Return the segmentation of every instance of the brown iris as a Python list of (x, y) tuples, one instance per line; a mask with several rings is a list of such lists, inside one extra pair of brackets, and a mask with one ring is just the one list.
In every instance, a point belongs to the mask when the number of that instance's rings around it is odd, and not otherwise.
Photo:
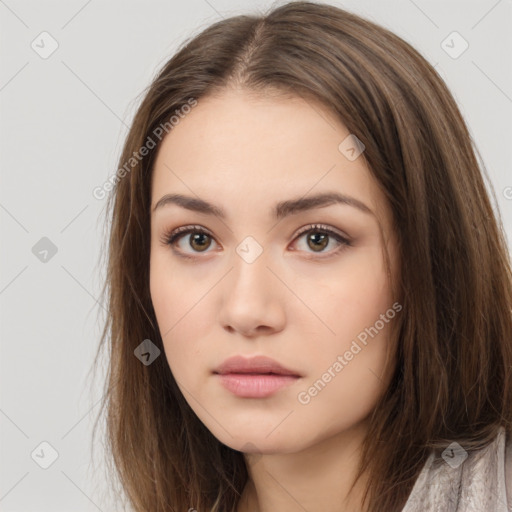
[[(192, 235), (189, 242), (191, 247), (199, 252), (206, 250), (211, 244), (211, 239), (208, 234), (202, 233), (196, 233)], [(206, 239), (210, 240), (205, 244)], [(197, 246), (194, 245), (197, 244)]]
[[(328, 240), (329, 235), (321, 233), (316, 232), (312, 232), (307, 238), (308, 244), (309, 247), (316, 251), (317, 249), (322, 250), (327, 246)], [(313, 245), (309, 242), (312, 241)]]

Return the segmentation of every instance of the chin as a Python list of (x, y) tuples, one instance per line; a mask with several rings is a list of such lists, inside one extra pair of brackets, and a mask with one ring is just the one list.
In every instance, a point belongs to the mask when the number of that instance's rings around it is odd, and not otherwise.
[[(230, 423), (230, 430), (231, 436), (224, 430), (217, 426), (209, 431), (221, 442), (232, 449), (246, 453), (255, 454), (265, 454), (292, 453), (306, 447), (304, 436), (291, 426), (285, 429), (283, 428), (273, 430), (264, 428), (253, 420), (253, 425), (244, 428), (234, 423)], [(275, 427), (279, 422), (274, 424)]]

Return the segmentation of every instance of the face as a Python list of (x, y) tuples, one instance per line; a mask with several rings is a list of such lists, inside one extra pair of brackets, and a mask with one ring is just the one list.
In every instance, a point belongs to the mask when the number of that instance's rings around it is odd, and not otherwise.
[[(162, 141), (153, 170), (151, 209), (150, 292), (168, 363), (181, 391), (194, 412), (217, 439), (236, 450), (269, 453), (290, 453), (299, 451), (359, 425), (374, 408), (388, 381), (383, 369), (391, 347), (390, 328), (402, 309), (391, 293), (391, 282), (396, 271), (396, 249), (388, 205), (357, 151), (347, 129), (323, 106), (298, 98), (269, 96), (256, 98), (241, 90), (230, 90), (214, 97), (202, 98)], [(294, 375), (268, 375), (273, 366), (257, 365), (251, 376), (234, 366), (216, 374), (223, 362), (233, 356), (271, 358)], [(303, 201), (325, 194), (340, 194), (342, 202)], [(391, 274), (385, 264), (385, 251), (390, 255)], [(186, 198), (161, 200), (168, 195), (180, 195)]]

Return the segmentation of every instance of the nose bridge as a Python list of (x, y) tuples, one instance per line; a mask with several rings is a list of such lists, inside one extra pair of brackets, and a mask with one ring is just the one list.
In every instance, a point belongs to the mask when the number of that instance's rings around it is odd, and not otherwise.
[(258, 260), (267, 259), (266, 256), (262, 258), (262, 255), (269, 252), (268, 246), (265, 250), (263, 246), (253, 235), (248, 235), (238, 244), (235, 250), (238, 256), (242, 261), (248, 265), (252, 265)]
[(271, 251), (268, 247), (264, 247), (263, 242), (260, 243), (253, 235), (247, 235), (235, 248), (235, 253), (233, 256), (234, 274), (236, 282), (234, 287), (242, 286), (243, 289), (246, 283), (255, 293), (256, 289), (261, 290), (260, 285), (268, 283), (268, 278), (270, 273), (267, 267), (270, 262), (269, 256)]
[(272, 250), (270, 246), (258, 241), (254, 235), (247, 235), (235, 248), (232, 261), (233, 267), (229, 281), (228, 301), (230, 296), (236, 301), (241, 301), (255, 305), (269, 302), (276, 298), (275, 295), (278, 291), (276, 284), (276, 278), (270, 270), (277, 266), (273, 261)]

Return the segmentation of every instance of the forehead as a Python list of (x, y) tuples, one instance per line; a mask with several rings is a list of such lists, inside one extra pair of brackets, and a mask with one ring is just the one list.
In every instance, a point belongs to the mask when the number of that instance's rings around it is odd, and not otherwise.
[(343, 123), (321, 104), (300, 97), (280, 96), (256, 96), (240, 90), (228, 90), (217, 95), (199, 99), (197, 105), (175, 125), (161, 143), (153, 170), (152, 189), (152, 208), (164, 194), (175, 193), (200, 196), (216, 204), (236, 204), (245, 208), (268, 208), (283, 200), (320, 192), (333, 191), (359, 199), (375, 211), (382, 208), (382, 198), (362, 156), (351, 161), (341, 149), (351, 135)]

